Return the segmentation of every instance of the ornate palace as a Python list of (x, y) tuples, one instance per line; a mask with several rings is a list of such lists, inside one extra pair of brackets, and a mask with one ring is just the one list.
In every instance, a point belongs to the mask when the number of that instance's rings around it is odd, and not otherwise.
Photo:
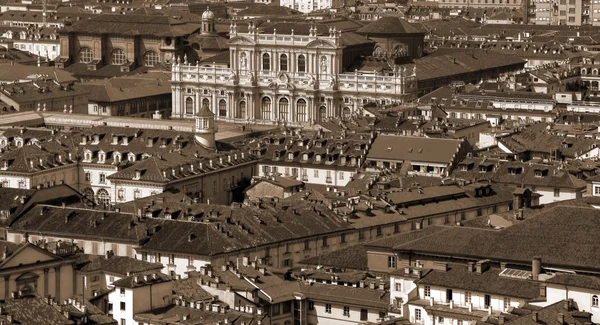
[[(173, 118), (190, 119), (205, 106), (215, 114), (217, 119), (243, 123), (247, 122), (269, 124), (303, 125), (317, 123), (331, 117), (350, 117), (361, 112), (363, 105), (373, 101), (382, 104), (401, 103), (414, 98), (417, 92), (417, 84), (414, 65), (395, 65), (394, 58), (388, 57), (384, 63), (386, 70), (367, 71), (354, 69), (356, 63), (373, 54), (375, 42), (359, 34), (347, 32), (343, 33), (325, 25), (316, 25), (280, 23), (260, 31), (253, 23), (249, 23), (247, 33), (238, 32), (237, 22), (233, 21), (230, 27), (229, 65), (188, 62), (186, 57), (178, 59), (172, 67)], [(208, 11), (203, 14), (202, 29), (214, 29), (214, 16)]]

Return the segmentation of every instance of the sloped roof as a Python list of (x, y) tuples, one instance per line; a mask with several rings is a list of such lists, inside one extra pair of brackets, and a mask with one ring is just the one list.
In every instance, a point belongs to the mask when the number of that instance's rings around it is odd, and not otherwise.
[(402, 18), (396, 17), (387, 17), (383, 17), (357, 30), (357, 33), (362, 34), (381, 34), (394, 35), (416, 33), (423, 33)]
[(463, 143), (463, 140), (445, 139), (435, 139), (419, 137), (396, 136), (380, 135), (375, 140), (367, 156), (370, 159), (382, 159), (401, 160), (416, 161), (436, 163), (451, 163), (455, 154), (457, 153)]

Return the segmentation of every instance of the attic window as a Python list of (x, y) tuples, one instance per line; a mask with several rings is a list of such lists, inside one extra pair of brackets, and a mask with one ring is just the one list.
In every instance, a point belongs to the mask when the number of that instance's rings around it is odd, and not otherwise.
[(514, 175), (521, 174), (522, 168), (520, 167), (510, 167), (509, 169), (509, 173), (512, 175)]
[(393, 151), (392, 150), (392, 147), (388, 147), (387, 150), (389, 152)]

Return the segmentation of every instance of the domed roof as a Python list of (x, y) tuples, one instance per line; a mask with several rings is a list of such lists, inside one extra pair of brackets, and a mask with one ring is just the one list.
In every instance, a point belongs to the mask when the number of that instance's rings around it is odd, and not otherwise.
[(213, 117), (213, 119), (215, 115), (209, 108), (209, 107), (202, 105), (202, 108), (194, 115), (197, 117), (205, 118), (208, 117)]
[(208, 6), (207, 5), (207, 9), (203, 12), (202, 16), (202, 20), (214, 20), (215, 18), (215, 16), (213, 12), (211, 11), (210, 10)]

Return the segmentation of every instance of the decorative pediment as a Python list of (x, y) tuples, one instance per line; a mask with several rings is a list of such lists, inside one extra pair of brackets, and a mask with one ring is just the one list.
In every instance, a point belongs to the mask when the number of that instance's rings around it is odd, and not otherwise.
[(232, 45), (243, 45), (245, 44), (250, 45), (254, 45), (255, 43), (254, 41), (247, 37), (243, 36), (235, 36), (229, 40), (229, 44)]
[(289, 77), (286, 73), (280, 72), (277, 79), (272, 81), (268, 84), (268, 88), (273, 89), (283, 89), (292, 90), (296, 87), (290, 82)]
[(328, 41), (321, 39), (317, 39), (307, 44), (307, 48), (326, 48), (335, 49), (336, 47), (334, 44)]

